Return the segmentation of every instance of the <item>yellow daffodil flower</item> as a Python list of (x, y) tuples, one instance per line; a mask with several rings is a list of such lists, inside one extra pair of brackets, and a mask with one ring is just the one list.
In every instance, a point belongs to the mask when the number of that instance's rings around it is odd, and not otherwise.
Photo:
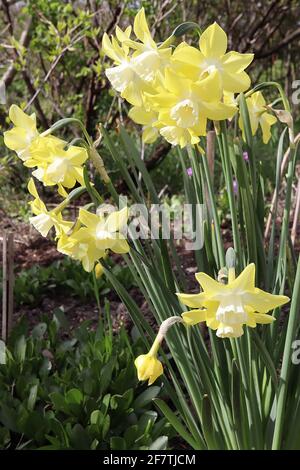
[(160, 361), (158, 360), (157, 355), (161, 340), (157, 337), (154, 342), (150, 350), (147, 354), (141, 355), (136, 358), (134, 363), (136, 367), (139, 381), (143, 381), (148, 380), (148, 385), (150, 385), (156, 381), (159, 376), (163, 374), (163, 367)]
[(242, 273), (235, 279), (234, 268), (230, 268), (228, 280), (228, 284), (219, 283), (204, 273), (197, 273), (195, 277), (204, 291), (197, 294), (187, 294), (177, 293), (180, 302), (194, 309), (182, 314), (183, 321), (190, 326), (205, 321), (208, 327), (217, 331), (217, 336), (221, 338), (237, 338), (243, 334), (243, 324), (253, 328), (258, 324), (267, 324), (274, 321), (274, 317), (266, 313), (288, 302), (289, 298), (282, 295), (273, 295), (255, 287), (255, 265), (252, 263), (246, 267)]
[(83, 226), (76, 230), (69, 236), (62, 236), (58, 242), (57, 250), (73, 258), (81, 261), (84, 269), (90, 273), (94, 267), (96, 261), (105, 256), (107, 250), (109, 249), (116, 253), (127, 253), (130, 249), (127, 241), (121, 232), (122, 228), (126, 225), (128, 217), (128, 210), (125, 206), (122, 210), (113, 212), (107, 217), (100, 215), (94, 214), (82, 208), (79, 210), (79, 221)]
[(75, 146), (70, 146), (65, 150), (65, 142), (59, 139), (53, 140), (46, 138), (44, 139), (38, 139), (31, 147), (31, 157), (25, 162), (25, 166), (37, 168), (32, 174), (46, 186), (52, 186), (57, 184), (67, 188), (73, 188), (77, 182), (84, 186), (83, 171), (82, 165), (87, 160), (88, 156), (86, 149)]
[[(135, 70), (134, 65), (134, 59), (129, 54), (129, 50), (127, 44), (120, 44), (113, 36), (111, 41), (106, 33), (103, 36), (102, 45), (102, 49), (105, 54), (113, 60), (116, 65), (115, 67), (107, 68), (105, 73), (113, 88), (120, 93), (123, 98), (133, 105), (142, 106), (143, 102), (143, 92), (146, 90), (150, 91), (145, 81), (142, 80)], [(129, 36), (131, 28), (127, 28), (124, 34)]]
[(13, 104), (9, 110), (9, 117), (14, 125), (13, 129), (8, 131), (4, 132), (4, 142), (6, 146), (10, 149), (15, 151), (22, 160), (25, 161), (29, 158), (30, 154), (29, 150), (31, 143), (39, 136), (36, 126), (36, 117), (35, 113), (28, 115), (16, 105)]
[[(144, 7), (136, 15), (133, 29), (138, 41), (130, 39), (131, 29), (129, 28), (123, 32), (120, 28), (116, 28), (116, 38), (109, 39), (105, 34), (103, 38), (103, 50), (118, 65), (107, 70), (107, 75), (113, 86), (128, 102), (134, 105), (129, 115), (134, 121), (143, 125), (143, 141), (147, 143), (154, 142), (159, 132), (170, 144), (183, 146), (199, 144), (200, 136), (206, 134), (207, 119), (216, 121), (232, 118), (238, 109), (233, 94), (246, 90), (250, 85), (250, 80), (244, 70), (253, 59), (253, 54), (240, 54), (236, 52), (227, 52), (227, 35), (215, 22), (200, 37), (200, 51), (182, 42), (173, 53), (169, 46), (169, 39), (159, 46), (153, 40), (146, 20)], [(229, 100), (225, 93), (232, 93)], [(130, 50), (134, 51), (130, 56)]]
[[(263, 139), (263, 143), (267, 144), (271, 137), (271, 126), (277, 122), (277, 120), (275, 116), (267, 112), (266, 103), (264, 98), (261, 92), (257, 91), (258, 92), (253, 93), (250, 97), (246, 99), (248, 109), (252, 133), (253, 136), (257, 131), (259, 124), (262, 131)], [(241, 115), (239, 121), (239, 125), (243, 133), (243, 137), (245, 140), (244, 125)]]
[(139, 107), (135, 106), (129, 111), (128, 116), (135, 122), (143, 126), (143, 130), (142, 137), (144, 143), (152, 143), (156, 140), (159, 135), (159, 129), (153, 126), (157, 121), (158, 117), (158, 113), (152, 110), (148, 110), (143, 107)]
[(219, 75), (216, 71), (200, 81), (196, 82), (180, 77), (171, 69), (166, 69), (164, 84), (163, 82), (164, 89), (155, 95), (147, 95), (148, 101), (151, 105), (158, 113), (157, 123), (153, 124), (160, 128), (160, 133), (169, 142), (173, 145), (179, 145), (183, 147), (190, 144), (196, 144), (200, 141), (199, 136), (206, 134), (206, 129), (207, 119), (219, 120), (233, 117), (236, 111), (236, 107), (221, 102), (222, 94), (221, 84)]
[[(212, 73), (217, 72), (221, 80), (222, 89), (230, 92), (237, 93), (245, 91), (250, 87), (251, 81), (245, 70), (253, 60), (254, 54), (243, 54), (233, 51), (226, 53), (227, 47), (227, 36), (223, 29), (215, 22), (206, 29), (201, 35), (199, 41), (199, 50), (183, 42), (177, 47), (172, 56), (172, 61), (177, 71), (177, 64), (182, 64), (185, 66), (185, 75), (194, 80), (205, 78)], [(179, 69), (179, 74), (184, 69)]]
[(147, 82), (153, 82), (159, 73), (162, 75), (165, 67), (169, 62), (171, 55), (171, 48), (164, 47), (164, 44), (158, 47), (151, 35), (147, 22), (144, 8), (141, 8), (135, 17), (133, 30), (136, 36), (139, 41), (134, 41), (124, 35), (124, 33), (120, 34), (120, 29), (117, 29), (116, 33), (120, 41), (136, 51), (133, 55), (133, 66), (135, 71), (139, 76), (141, 78)]
[(92, 271), (94, 267), (95, 261), (101, 258), (105, 255), (105, 251), (97, 249), (94, 245), (88, 243), (86, 239), (81, 241), (80, 238), (76, 237), (76, 233), (75, 229), (70, 236), (63, 234), (59, 237), (57, 246), (57, 250), (62, 253), (72, 258), (81, 262), (83, 267), (85, 271), (90, 272)]
[[(119, 91), (121, 96), (134, 106), (142, 106), (144, 103), (144, 92), (155, 93), (154, 83), (158, 76), (162, 78), (165, 66), (169, 63), (171, 55), (171, 49), (163, 46), (158, 47), (152, 37), (146, 20), (144, 8), (142, 8), (135, 17), (133, 29), (138, 41), (130, 40), (131, 27), (129, 27), (123, 32), (117, 25), (116, 30), (116, 38), (109, 39), (108, 35), (104, 33), (102, 44), (102, 49), (105, 54), (113, 60), (116, 66), (111, 68), (106, 69), (106, 75), (115, 90)], [(130, 55), (130, 49), (135, 51)]]
[(61, 214), (54, 210), (48, 211), (44, 203), (40, 198), (36, 189), (33, 179), (31, 178), (28, 184), (28, 189), (30, 193), (35, 199), (29, 203), (34, 216), (29, 218), (30, 223), (40, 232), (43, 237), (46, 237), (52, 227), (55, 227), (56, 235), (58, 236), (65, 232), (69, 231), (73, 224), (72, 222), (64, 221)]
[(54, 136), (47, 134), (48, 130), (44, 134), (39, 134), (36, 127), (36, 117), (35, 113), (29, 116), (17, 106), (13, 104), (10, 108), (9, 112), (9, 116), (14, 125), (13, 129), (4, 132), (4, 144), (10, 149), (15, 151), (20, 159), (23, 161), (25, 166), (32, 167), (37, 165), (32, 163), (33, 161), (33, 156), (36, 152), (36, 148), (45, 149), (52, 145), (58, 146), (62, 148), (66, 146), (66, 142)]

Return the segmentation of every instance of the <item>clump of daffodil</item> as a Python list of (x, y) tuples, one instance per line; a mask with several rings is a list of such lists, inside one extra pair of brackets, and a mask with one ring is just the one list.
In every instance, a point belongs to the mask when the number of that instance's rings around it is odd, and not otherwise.
[(158, 333), (148, 353), (141, 355), (136, 358), (134, 363), (136, 367), (139, 381), (144, 381), (148, 380), (148, 385), (153, 384), (157, 379), (157, 378), (163, 374), (163, 367), (157, 356), (158, 356), (158, 352), (162, 342), (166, 335), (169, 328), (176, 323), (183, 322), (181, 318), (177, 316), (173, 316), (164, 321), (161, 325)]
[(206, 135), (207, 119), (219, 120), (233, 117), (237, 109), (235, 105), (222, 103), (222, 88), (219, 74), (215, 71), (201, 80), (193, 81), (176, 74), (172, 68), (166, 69), (165, 75), (160, 92), (155, 95), (148, 95), (148, 101), (158, 114), (157, 122), (153, 124), (158, 126), (160, 134), (170, 143), (182, 147), (192, 144), (198, 144), (200, 136)]
[[(143, 126), (143, 142), (152, 144), (160, 133), (170, 144), (184, 146), (197, 144), (201, 136), (206, 135), (207, 119), (217, 121), (232, 118), (238, 109), (233, 94), (247, 90), (250, 85), (250, 79), (245, 70), (253, 59), (253, 54), (241, 54), (235, 51), (227, 52), (227, 35), (216, 22), (207, 28), (200, 37), (198, 49), (183, 42), (173, 51), (168, 47), (171, 37), (158, 46), (151, 36), (143, 7), (135, 17), (133, 29), (138, 41), (130, 39), (131, 29), (129, 28), (124, 32), (116, 28), (116, 38), (110, 40), (106, 34), (103, 39), (103, 50), (118, 66), (108, 69), (106, 73), (113, 87), (120, 92), (122, 97), (135, 106), (129, 111), (129, 116), (137, 123)], [(228, 92), (233, 96), (228, 99)]]
[(51, 135), (47, 131), (42, 134), (38, 133), (36, 125), (36, 117), (34, 113), (29, 116), (16, 105), (11, 105), (9, 112), (9, 116), (14, 125), (11, 130), (4, 132), (4, 142), (7, 147), (15, 151), (26, 167), (31, 168), (37, 168), (31, 173), (46, 186), (58, 185), (58, 192), (66, 198), (67, 194), (64, 188), (73, 188), (77, 182), (84, 186), (83, 171), (83, 164), (87, 160), (88, 156), (86, 149), (81, 147), (73, 146), (67, 146), (67, 142), (61, 139)]
[[(261, 92), (257, 91), (247, 98), (246, 101), (248, 109), (251, 127), (252, 135), (255, 135), (259, 126), (261, 127), (263, 137), (263, 141), (266, 145), (271, 137), (271, 126), (277, 122), (277, 120), (275, 116), (267, 112), (267, 107), (266, 102)], [(245, 139), (244, 125), (242, 117), (240, 115), (239, 120), (239, 125), (242, 131), (243, 137)]]
[(34, 183), (32, 177), (29, 181), (28, 186), (29, 193), (34, 197), (34, 200), (29, 203), (34, 216), (29, 218), (30, 223), (40, 232), (42, 236), (46, 237), (53, 226), (57, 236), (61, 236), (64, 233), (68, 232), (74, 224), (68, 221), (63, 220), (60, 210), (60, 207), (63, 209), (64, 203), (60, 206), (50, 211), (48, 211), (44, 203), (40, 198)]
[(205, 322), (210, 329), (217, 330), (217, 336), (221, 338), (236, 338), (243, 335), (243, 326), (256, 327), (257, 324), (268, 324), (274, 322), (274, 317), (267, 313), (289, 301), (288, 297), (281, 295), (273, 295), (255, 287), (255, 265), (252, 263), (246, 267), (240, 275), (235, 279), (235, 268), (229, 268), (227, 284), (220, 283), (204, 273), (197, 273), (195, 277), (204, 291), (197, 294), (189, 294), (177, 293), (179, 300), (184, 304), (192, 308), (192, 310), (182, 313), (182, 317), (184, 322), (188, 325), (194, 325), (200, 322)]
[(113, 212), (106, 217), (101, 214), (95, 214), (90, 212), (85, 209), (81, 208), (79, 212), (78, 222), (70, 235), (62, 234), (58, 241), (57, 250), (69, 256), (82, 262), (83, 268), (88, 272), (92, 271), (96, 262), (100, 259), (105, 257), (107, 250), (120, 254), (129, 252), (130, 247), (125, 237), (121, 231), (126, 225), (128, 218), (128, 210), (126, 207), (118, 211)]

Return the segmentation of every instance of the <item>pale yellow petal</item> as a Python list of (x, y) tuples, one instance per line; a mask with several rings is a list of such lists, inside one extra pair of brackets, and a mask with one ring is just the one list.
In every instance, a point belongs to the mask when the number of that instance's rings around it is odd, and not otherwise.
[(195, 310), (188, 311), (181, 314), (182, 317), (184, 322), (188, 325), (190, 326), (195, 325), (201, 322), (206, 321), (206, 310), (195, 309)]
[(111, 248), (112, 251), (118, 254), (122, 254), (127, 253), (130, 251), (130, 247), (126, 239), (123, 237), (119, 235), (119, 236), (114, 242)]
[(138, 124), (145, 125), (149, 124), (153, 119), (156, 115), (157, 114), (152, 112), (146, 111), (147, 110), (143, 107), (139, 107), (135, 106), (130, 109), (130, 110), (128, 114), (129, 117)]
[(95, 229), (97, 225), (100, 221), (100, 219), (97, 215), (90, 212), (82, 208), (81, 208), (79, 212), (79, 220), (80, 220), (82, 224), (86, 225), (86, 227), (90, 228)]
[(207, 299), (206, 295), (202, 292), (203, 293), (194, 294), (176, 293), (177, 296), (181, 303), (190, 307), (197, 308), (203, 307), (205, 299)]
[(22, 150), (26, 148), (28, 144), (27, 139), (27, 134), (25, 130), (26, 129), (18, 128), (14, 128), (10, 130), (5, 132), (4, 133), (4, 144), (10, 149), (15, 151), (19, 151)]
[(277, 122), (277, 121), (276, 117), (271, 115), (267, 113), (263, 113), (265, 114), (262, 114), (259, 120), (260, 125), (262, 130), (264, 144), (267, 144), (271, 137), (271, 126)]
[(34, 182), (33, 178), (30, 178), (29, 183), (28, 181), (28, 185), (27, 187), (29, 192), (34, 198), (39, 199), (39, 196)]
[(147, 127), (143, 130), (142, 139), (145, 144), (150, 144), (154, 142), (155, 142), (159, 135), (159, 132), (157, 128), (153, 128)]
[(135, 106), (142, 106), (143, 104), (142, 88), (141, 83), (133, 79), (132, 79), (121, 94), (121, 96), (125, 99), (131, 104)]
[(220, 72), (218, 70), (214, 70), (213, 72), (209, 74), (203, 79), (197, 82), (192, 85), (192, 89), (201, 100), (209, 102), (216, 101), (220, 101), (223, 91), (222, 84), (222, 80)]
[(138, 39), (142, 42), (150, 41), (151, 46), (152, 45), (151, 36), (147, 22), (144, 8), (141, 8), (135, 17), (134, 22), (133, 30)]
[(108, 216), (104, 225), (104, 230), (106, 230), (109, 232), (116, 232), (121, 230), (127, 223), (129, 212), (127, 207), (125, 207), (119, 211), (115, 211), (113, 212)]
[(10, 108), (9, 113), (9, 117), (15, 126), (23, 128), (27, 130), (31, 130), (31, 129), (36, 127), (36, 117), (34, 113), (30, 116), (28, 115), (20, 108), (17, 105), (13, 104)]
[(229, 71), (225, 68), (222, 75), (223, 79), (223, 84), (224, 90), (231, 92), (236, 93), (244, 92), (250, 88), (251, 82), (250, 78), (247, 73), (243, 71), (238, 73), (234, 73)]
[(87, 160), (88, 156), (87, 151), (85, 148), (74, 146), (70, 146), (65, 153), (65, 157), (74, 165), (76, 166), (80, 166)]
[(181, 43), (175, 50), (172, 55), (172, 62), (174, 62), (178, 61), (192, 66), (198, 68), (200, 65), (205, 59), (202, 53), (196, 48), (191, 46), (186, 43)]
[(208, 119), (215, 120), (219, 120), (230, 119), (235, 115), (237, 111), (237, 107), (233, 105), (229, 105), (224, 103), (218, 102), (202, 102), (202, 106), (203, 112), (206, 116)]
[(246, 267), (234, 281), (229, 284), (232, 289), (243, 291), (251, 291), (255, 289), (255, 265), (256, 264), (252, 263)]
[(231, 52), (226, 53), (222, 59), (222, 63), (227, 72), (235, 74), (244, 71), (250, 64), (253, 60), (254, 58), (254, 54), (243, 54), (233, 51), (229, 51)]
[(227, 36), (223, 29), (215, 22), (211, 25), (201, 34), (199, 42), (200, 49), (205, 57), (211, 57), (218, 58), (225, 54), (227, 47)]
[(254, 311), (261, 313), (266, 313), (289, 302), (290, 299), (286, 296), (280, 295), (275, 295), (265, 292), (261, 289), (255, 288), (253, 292), (246, 292), (243, 297), (244, 303), (252, 307)]
[(195, 275), (196, 278), (199, 283), (203, 289), (205, 294), (209, 295), (214, 295), (219, 292), (223, 292), (227, 290), (227, 286), (223, 284), (218, 282), (205, 273), (201, 272)]
[(188, 90), (191, 85), (189, 81), (184, 79), (184, 78), (179, 77), (171, 68), (167, 68), (165, 72), (165, 85), (167, 89), (176, 95), (177, 95), (181, 96), (184, 90)]
[(253, 316), (256, 322), (256, 323), (263, 324), (269, 324), (276, 320), (275, 317), (266, 314), (254, 313)]

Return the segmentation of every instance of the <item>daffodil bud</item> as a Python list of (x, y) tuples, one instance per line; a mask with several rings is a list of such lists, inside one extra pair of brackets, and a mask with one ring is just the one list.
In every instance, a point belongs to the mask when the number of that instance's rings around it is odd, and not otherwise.
[(137, 369), (138, 379), (142, 381), (148, 380), (148, 385), (151, 385), (159, 376), (163, 374), (163, 367), (161, 363), (155, 355), (149, 353), (144, 355), (140, 355), (135, 361), (135, 365)]
[(99, 261), (95, 266), (95, 275), (98, 280), (104, 273), (104, 269), (103, 266)]
[(159, 331), (155, 340), (150, 350), (147, 354), (141, 355), (137, 357), (134, 364), (135, 364), (137, 370), (138, 378), (141, 381), (148, 380), (148, 385), (151, 385), (159, 376), (163, 374), (163, 368), (162, 364), (157, 357), (158, 351), (162, 341), (166, 335), (169, 328), (176, 323), (183, 322), (182, 318), (178, 316), (172, 316), (163, 322), (160, 327)]

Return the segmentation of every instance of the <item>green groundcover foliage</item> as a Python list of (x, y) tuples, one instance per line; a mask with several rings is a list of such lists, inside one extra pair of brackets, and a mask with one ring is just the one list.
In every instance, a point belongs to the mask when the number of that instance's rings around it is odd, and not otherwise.
[(62, 310), (56, 309), (51, 319), (47, 316), (29, 332), (25, 319), (14, 329), (6, 353), (6, 364), (0, 364), (0, 449), (101, 449), (165, 449), (168, 444), (168, 438), (173, 432), (167, 423), (154, 408), (152, 401), (161, 391), (161, 386), (144, 387), (138, 384), (133, 359), (137, 352), (142, 351), (138, 339), (131, 347), (131, 342), (125, 330), (121, 329), (118, 335), (114, 335), (109, 324), (106, 334), (101, 323), (95, 331), (89, 331), (88, 322), (84, 322), (72, 332)]

